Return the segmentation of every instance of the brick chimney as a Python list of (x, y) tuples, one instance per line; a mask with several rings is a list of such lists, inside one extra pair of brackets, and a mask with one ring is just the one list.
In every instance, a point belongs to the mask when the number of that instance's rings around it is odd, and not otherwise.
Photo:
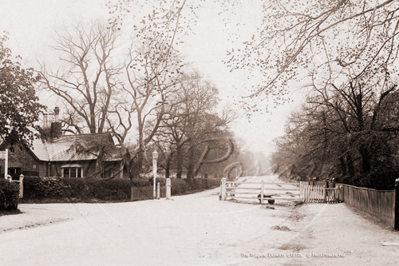
[(54, 119), (52, 123), (51, 122), (50, 134), (50, 139), (59, 138), (62, 134), (61, 122), (59, 122), (59, 114), (60, 110), (59, 107), (55, 107), (54, 112)]

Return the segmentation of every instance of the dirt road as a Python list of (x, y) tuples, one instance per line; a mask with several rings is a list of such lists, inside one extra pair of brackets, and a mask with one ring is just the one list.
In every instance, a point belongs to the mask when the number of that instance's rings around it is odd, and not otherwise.
[(21, 205), (20, 209), (24, 214), (0, 217), (0, 265), (248, 265), (399, 265), (399, 237), (399, 233), (386, 229), (367, 220), (343, 204), (306, 204), (296, 207), (278, 204), (272, 206), (255, 204), (241, 204), (218, 200), (219, 188), (192, 195), (175, 197), (170, 201), (162, 200), (112, 204), (67, 204)]

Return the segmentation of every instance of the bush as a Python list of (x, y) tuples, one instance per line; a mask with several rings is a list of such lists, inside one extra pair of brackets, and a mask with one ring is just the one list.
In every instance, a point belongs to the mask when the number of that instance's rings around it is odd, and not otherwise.
[(188, 189), (189, 187), (185, 181), (186, 180), (174, 178), (172, 179), (171, 180), (171, 194), (174, 195), (184, 194)]
[(19, 185), (16, 183), (12, 183), (6, 180), (1, 178), (0, 181), (0, 209), (5, 210), (16, 210), (18, 206), (19, 194)]
[[(142, 178), (128, 179), (93, 179), (71, 178), (51, 178), (25, 177), (24, 182), (24, 198), (28, 199), (61, 198), (72, 198), (75, 200), (89, 201), (95, 199), (108, 201), (111, 200), (129, 200), (131, 195), (131, 185), (139, 188), (152, 187), (153, 183), (153, 179)], [(192, 191), (196, 191), (208, 189), (220, 185), (220, 178), (216, 179), (209, 178), (207, 179), (175, 179), (171, 179), (172, 187), (172, 195), (186, 194)], [(164, 188), (166, 184), (166, 178), (157, 178), (156, 181)]]

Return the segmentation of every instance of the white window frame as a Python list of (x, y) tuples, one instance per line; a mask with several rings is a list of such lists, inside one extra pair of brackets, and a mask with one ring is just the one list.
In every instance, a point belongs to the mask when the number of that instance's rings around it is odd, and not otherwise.
[[(84, 176), (84, 167), (78, 164), (69, 164), (61, 166), (61, 173), (62, 177), (75, 178), (83, 178)], [(71, 176), (72, 169), (75, 169), (76, 176), (72, 177)], [(67, 168), (69, 170), (68, 172), (68, 176), (65, 176), (65, 172), (63, 171)], [(81, 173), (81, 177), (78, 177), (78, 172), (80, 168)]]

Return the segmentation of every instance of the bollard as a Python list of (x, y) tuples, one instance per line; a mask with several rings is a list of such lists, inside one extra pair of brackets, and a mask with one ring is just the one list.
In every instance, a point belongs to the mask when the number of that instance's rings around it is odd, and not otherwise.
[(394, 197), (394, 228), (395, 230), (399, 230), (399, 178), (395, 180)]
[(157, 198), (159, 201), (160, 197), (160, 182), (157, 182)]
[(171, 198), (171, 180), (172, 179), (168, 178), (166, 180), (166, 200), (170, 200)]

